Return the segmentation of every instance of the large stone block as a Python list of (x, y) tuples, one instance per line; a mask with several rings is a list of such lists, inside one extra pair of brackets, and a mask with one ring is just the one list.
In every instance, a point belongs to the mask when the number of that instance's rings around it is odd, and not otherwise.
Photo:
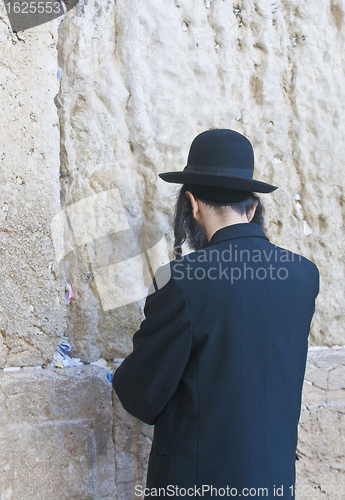
[(55, 497), (65, 500), (115, 500), (115, 471), (114, 448), (112, 433), (112, 420), (111, 385), (106, 376), (106, 370), (92, 366), (87, 366), (79, 368), (35, 370), (22, 370), (18, 372), (1, 372), (0, 380), (0, 498), (8, 500), (46, 500)]
[(151, 448), (153, 433), (153, 427), (146, 424), (133, 417), (124, 410), (115, 393), (113, 393), (114, 419), (114, 434), (115, 448), (116, 470), (116, 478), (117, 500), (131, 500), (136, 498), (135, 491), (136, 484), (144, 488), (146, 484), (146, 474), (147, 470), (149, 453)]
[(51, 223), (54, 216), (60, 209), (59, 156), (60, 145), (58, 117), (54, 99), (59, 87), (57, 75), (57, 25), (56, 21), (17, 34), (12, 32), (5, 11), (4, 3), (0, 4), (0, 49), (1, 53), (0, 76), (0, 100), (1, 104), (0, 139), (0, 353), (0, 366), (28, 366), (50, 362), (60, 337), (66, 330), (64, 283), (56, 274), (58, 270), (54, 253), (51, 231)]
[(319, 350), (309, 350), (307, 366), (303, 390), (302, 407), (299, 428), (298, 459), (296, 468), (297, 474), (297, 500), (304, 500), (311, 497), (324, 498), (345, 498), (345, 379), (343, 375), (345, 366), (345, 349), (334, 350), (328, 349)]

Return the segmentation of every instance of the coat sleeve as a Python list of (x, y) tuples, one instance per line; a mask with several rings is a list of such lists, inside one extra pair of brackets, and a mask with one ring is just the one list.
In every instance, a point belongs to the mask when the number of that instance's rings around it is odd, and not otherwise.
[(179, 282), (171, 276), (169, 280), (164, 286), (147, 297), (144, 309), (145, 318), (142, 322), (139, 329), (133, 336), (133, 351), (122, 363), (113, 376), (113, 387), (123, 406), (130, 414), (148, 424), (153, 425), (157, 417), (162, 411), (178, 386), (190, 355), (192, 343), (192, 327), (189, 307), (183, 291)]

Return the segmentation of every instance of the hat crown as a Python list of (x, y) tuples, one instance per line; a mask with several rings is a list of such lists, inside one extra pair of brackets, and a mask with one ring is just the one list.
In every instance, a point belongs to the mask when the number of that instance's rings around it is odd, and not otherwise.
[(254, 170), (254, 154), (252, 146), (249, 140), (238, 132), (227, 129), (213, 129), (201, 133), (194, 139), (190, 147), (187, 164), (184, 170), (200, 171), (201, 172), (205, 171), (217, 173), (226, 173), (243, 177), (252, 178)]
[(273, 191), (278, 188), (265, 182), (253, 179), (254, 167), (254, 154), (252, 146), (250, 142), (246, 137), (235, 131), (228, 129), (213, 129), (203, 132), (195, 137), (190, 147), (187, 164), (183, 171), (159, 173), (159, 177), (167, 182), (186, 184), (187, 183), (224, 188), (239, 191), (268, 193)]

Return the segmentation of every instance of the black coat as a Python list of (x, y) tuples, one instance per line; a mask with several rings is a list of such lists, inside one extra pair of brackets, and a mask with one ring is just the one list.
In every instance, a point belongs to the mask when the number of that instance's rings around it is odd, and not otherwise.
[(125, 409), (140, 420), (155, 425), (153, 442), (149, 460), (147, 487), (151, 489), (171, 485), (170, 493), (178, 488), (186, 488), (186, 498), (220, 498), (225, 490), (225, 497), (230, 497), (230, 490), (251, 498), (294, 499), (295, 465), (298, 424), (301, 406), (301, 395), (307, 355), (309, 329), (315, 307), (315, 299), (319, 291), (319, 273), (315, 264), (307, 259), (272, 244), (256, 223), (240, 223), (217, 230), (206, 248), (170, 262), (156, 272), (157, 283), (170, 268), (171, 276), (165, 285), (147, 297), (144, 310), (145, 318), (133, 338), (133, 350), (114, 374), (113, 386)]

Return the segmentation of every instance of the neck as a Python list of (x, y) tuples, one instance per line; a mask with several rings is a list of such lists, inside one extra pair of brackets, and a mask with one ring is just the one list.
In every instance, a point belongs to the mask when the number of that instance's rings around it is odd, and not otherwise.
[(232, 212), (225, 217), (220, 218), (217, 214), (213, 214), (208, 217), (203, 223), (206, 235), (209, 242), (215, 232), (224, 227), (240, 223), (248, 223), (249, 221), (246, 214), (241, 215), (236, 212)]

